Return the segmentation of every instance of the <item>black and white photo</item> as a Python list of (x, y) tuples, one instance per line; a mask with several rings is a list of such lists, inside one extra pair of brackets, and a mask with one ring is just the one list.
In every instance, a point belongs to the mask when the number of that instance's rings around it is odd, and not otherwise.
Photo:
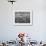
[(30, 12), (15, 12), (15, 23), (30, 23)]

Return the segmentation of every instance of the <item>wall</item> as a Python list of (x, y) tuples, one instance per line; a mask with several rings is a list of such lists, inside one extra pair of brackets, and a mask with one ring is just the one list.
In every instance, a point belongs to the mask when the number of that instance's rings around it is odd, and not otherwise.
[[(41, 40), (45, 41), (43, 40), (46, 40), (46, 35), (45, 37), (46, 33), (46, 0), (17, 0), (16, 3), (15, 2), (13, 6), (11, 3), (7, 2), (7, 0), (0, 0), (0, 40), (9, 40), (13, 39), (14, 40), (17, 36), (18, 32), (25, 32), (30, 34), (32, 39), (35, 40), (39, 41)], [(14, 13), (12, 13), (16, 10), (33, 10), (33, 25), (31, 26), (15, 26), (14, 23)]]

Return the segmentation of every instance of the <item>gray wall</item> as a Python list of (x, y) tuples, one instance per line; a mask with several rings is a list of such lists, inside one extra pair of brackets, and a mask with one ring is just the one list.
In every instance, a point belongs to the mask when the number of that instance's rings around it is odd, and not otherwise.
[[(31, 34), (31, 38), (34, 40), (39, 40), (37, 41), (44, 40), (42, 41), (46, 40), (46, 0), (17, 0), (15, 4), (14, 2), (13, 8), (11, 3), (10, 3), (6, 0), (0, 0), (0, 40), (12, 40), (10, 39), (14, 40), (17, 36), (18, 33), (21, 32), (25, 32)], [(31, 26), (15, 26), (14, 21), (14, 11), (16, 11), (17, 10), (33, 10), (33, 25)]]

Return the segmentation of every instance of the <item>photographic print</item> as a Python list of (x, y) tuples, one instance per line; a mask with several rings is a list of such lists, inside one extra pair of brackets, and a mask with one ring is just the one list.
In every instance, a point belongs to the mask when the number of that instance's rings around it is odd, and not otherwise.
[(18, 25), (32, 25), (32, 12), (28, 11), (15, 11), (15, 24)]

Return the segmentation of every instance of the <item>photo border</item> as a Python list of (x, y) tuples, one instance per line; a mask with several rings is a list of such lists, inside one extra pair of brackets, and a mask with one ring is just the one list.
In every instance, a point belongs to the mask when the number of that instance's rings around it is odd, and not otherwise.
[[(17, 26), (32, 26), (33, 24), (33, 11), (31, 10), (15, 10), (14, 13), (14, 25)], [(28, 23), (15, 23), (15, 12), (30, 12), (30, 19), (31, 23), (30, 24)]]

